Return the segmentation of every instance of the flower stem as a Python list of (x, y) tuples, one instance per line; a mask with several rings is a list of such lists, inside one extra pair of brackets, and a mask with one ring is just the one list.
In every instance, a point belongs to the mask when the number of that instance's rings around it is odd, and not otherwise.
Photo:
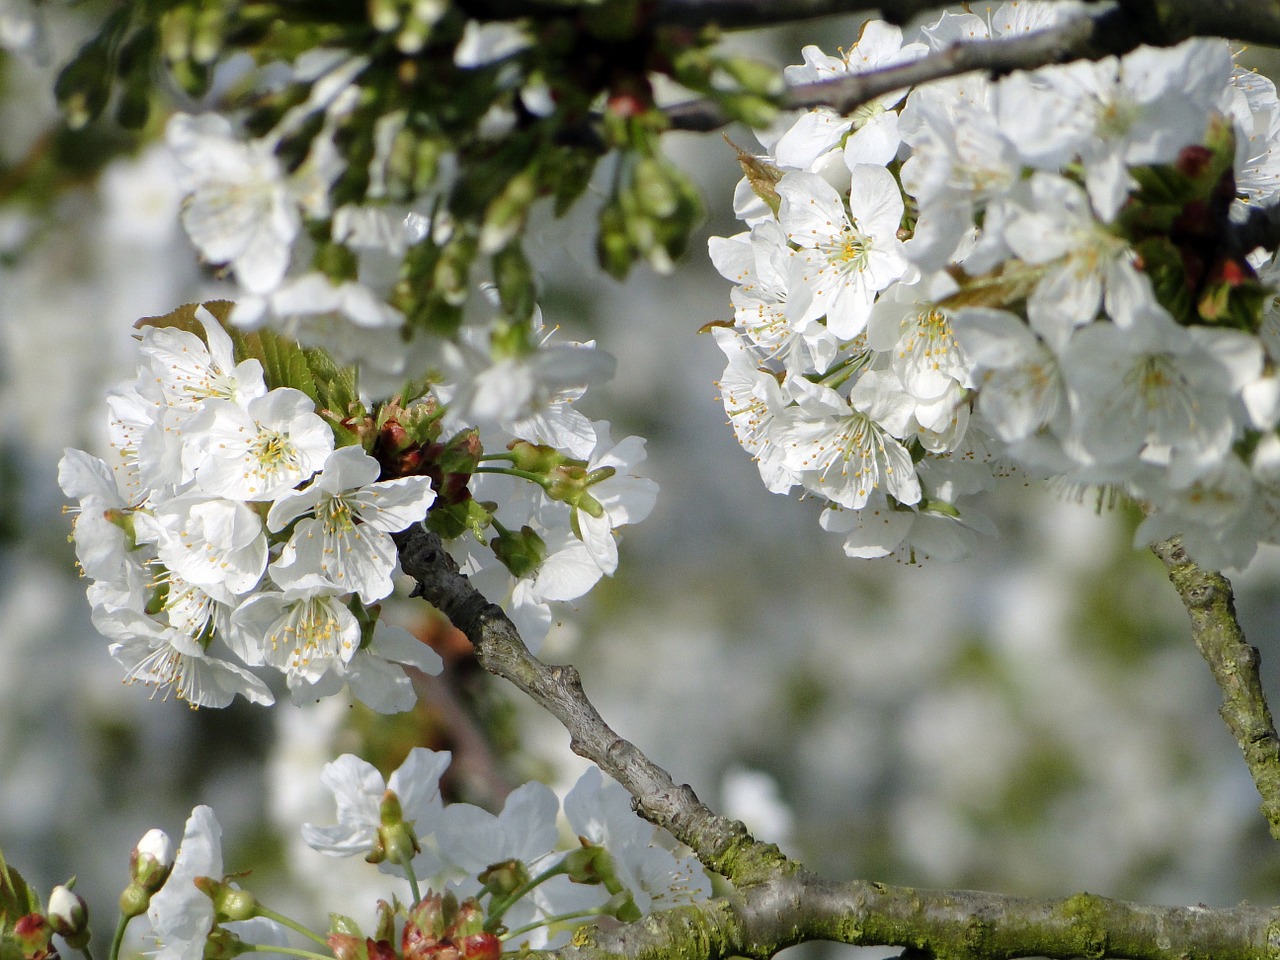
[(404, 869), (406, 877), (409, 883), (414, 904), (420, 903), (421, 898), (419, 887), (415, 872), (413, 869), (411, 860), (407, 859), (399, 864)]
[(499, 902), (496, 907), (491, 905), (484, 926), (486, 931), (492, 932), (498, 926), (497, 922), (508, 909), (529, 892), (542, 883), (566, 871), (562, 860), (512, 892), (508, 897)]
[(541, 486), (545, 484), (546, 478), (539, 474), (515, 468), (501, 467), (485, 467), (481, 466), (476, 468), (475, 473), (503, 474), (527, 480)]
[(258, 915), (277, 922), (321, 945), (328, 947), (327, 939), (313, 931), (299, 922), (267, 908), (259, 903), (258, 908)]
[(120, 950), (123, 940), (124, 934), (129, 922), (129, 918), (122, 915), (115, 930), (109, 952), (109, 960), (118, 960)]
[(504, 939), (510, 939), (521, 935), (537, 928), (571, 920), (603, 915), (609, 913), (605, 905), (581, 911), (572, 912), (549, 917), (539, 921), (528, 924), (515, 930), (509, 931), (504, 935)]

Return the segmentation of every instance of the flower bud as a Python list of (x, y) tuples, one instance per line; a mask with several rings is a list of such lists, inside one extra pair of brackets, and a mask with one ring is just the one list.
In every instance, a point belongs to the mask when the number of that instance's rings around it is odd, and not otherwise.
[(718, 96), (719, 103), (734, 120), (755, 126), (767, 126), (776, 119), (780, 111), (777, 105), (768, 97), (752, 93), (729, 93)]
[(558, 467), (568, 463), (585, 464), (581, 461), (574, 461), (555, 448), (548, 445), (534, 444), (524, 440), (513, 440), (506, 448), (511, 452), (513, 466), (517, 469), (532, 473), (548, 474)]
[(436, 263), (432, 276), (432, 288), (435, 293), (442, 297), (446, 303), (459, 306), (466, 301), (469, 290), (470, 269), (476, 254), (478, 245), (475, 239), (466, 235), (459, 235), (444, 246)]
[(81, 949), (88, 944), (90, 937), (88, 926), (88, 907), (84, 900), (65, 885), (57, 885), (51, 892), (48, 905), (48, 920), (54, 931), (63, 938), (75, 949)]
[(194, 877), (194, 885), (212, 901), (215, 908), (217, 920), (221, 922), (247, 920), (259, 915), (256, 897), (251, 892), (239, 889), (224, 881), (206, 876)]
[(368, 947), (373, 941), (348, 933), (331, 933), (326, 939), (327, 944), (337, 960), (367, 960), (369, 953)]
[(491, 891), (500, 896), (508, 896), (521, 887), (528, 883), (530, 877), (527, 869), (522, 862), (513, 859), (490, 865), (486, 870), (479, 874), (478, 879)]
[(626, 215), (616, 199), (601, 209), (596, 244), (597, 259), (602, 268), (617, 280), (624, 280), (638, 255), (629, 233)]
[[(380, 807), (380, 821), (375, 848), (365, 860), (375, 863), (385, 859), (397, 864), (407, 864), (421, 849), (411, 824), (403, 820), (403, 812), (398, 798), (394, 792), (388, 789), (384, 794)], [(371, 859), (376, 855), (378, 859)]]
[(435, 957), (448, 925), (456, 909), (456, 900), (450, 892), (443, 895), (430, 891), (408, 911), (401, 938), (401, 951), (405, 960), (427, 960)]
[(735, 57), (722, 60), (719, 66), (737, 82), (745, 92), (764, 98), (781, 96), (785, 89), (783, 77), (776, 67), (763, 61)]
[(175, 852), (171, 838), (162, 830), (152, 829), (143, 836), (130, 855), (130, 882), (120, 895), (119, 908), (125, 918), (130, 919), (146, 912), (152, 897), (166, 882), (173, 868)]
[(562, 867), (571, 882), (583, 884), (603, 884), (612, 895), (620, 892), (623, 888), (616, 875), (612, 857), (604, 847), (592, 844), (581, 838), (582, 847), (567, 854), (562, 861)]
[(464, 936), (455, 942), (459, 957), (463, 960), (498, 960), (502, 952), (502, 945), (496, 934), (485, 932)]
[(642, 211), (656, 218), (665, 218), (675, 213), (679, 197), (678, 191), (673, 183), (668, 165), (652, 157), (645, 157), (637, 161), (634, 173), (634, 187), (639, 207)]
[(38, 913), (29, 913), (17, 919), (12, 928), (10, 935), (26, 960), (44, 960), (52, 955), (56, 955), (50, 946), (53, 928), (46, 917)]
[(491, 255), (506, 247), (522, 230), (529, 210), (537, 196), (537, 181), (531, 170), (525, 170), (512, 177), (498, 195), (491, 201), (486, 210), (479, 240), (480, 252)]
[(547, 551), (545, 541), (530, 525), (524, 525), (518, 533), (506, 529), (498, 536), (491, 539), (489, 544), (495, 555), (512, 574), (518, 578), (526, 576), (536, 570), (546, 557)]
[(135, 847), (130, 856), (130, 875), (132, 881), (148, 892), (154, 893), (162, 887), (172, 870), (175, 857), (175, 851), (172, 839), (162, 830), (154, 828), (147, 832)]
[(201, 7), (194, 21), (191, 42), (191, 58), (202, 65), (211, 65), (223, 51), (223, 33), (225, 10), (221, 5), (214, 4)]
[(387, 33), (399, 27), (402, 19), (402, 12), (399, 4), (392, 0), (368, 0), (368, 13), (371, 24), (377, 31)]
[(204, 947), (203, 960), (230, 960), (254, 949), (252, 945), (247, 944), (236, 935), (230, 931), (220, 927), (214, 927), (207, 936)]
[(429, 890), (408, 912), (407, 922), (416, 926), (424, 933), (435, 939), (442, 939), (457, 913), (458, 904), (454, 893), (446, 891), (443, 895)]
[(469, 897), (459, 905), (455, 916), (448, 930), (449, 939), (456, 941), (460, 938), (482, 933), (484, 929), (485, 915), (484, 909), (474, 897)]

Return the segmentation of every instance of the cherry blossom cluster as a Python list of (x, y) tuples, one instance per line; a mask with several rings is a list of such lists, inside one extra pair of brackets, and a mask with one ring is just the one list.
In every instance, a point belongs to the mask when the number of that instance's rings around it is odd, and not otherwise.
[[(712, 894), (709, 879), (696, 859), (680, 852), (671, 836), (636, 816), (625, 790), (590, 767), (561, 800), (549, 787), (535, 781), (512, 791), (498, 815), (466, 803), (442, 803), (439, 780), (450, 764), (452, 754), (415, 747), (387, 780), (370, 764), (349, 753), (326, 765), (320, 779), (335, 797), (338, 823), (326, 826), (303, 824), (302, 836), (313, 849), (333, 858), (358, 856), (407, 881), (407, 888), (377, 902), (376, 929), (366, 932), (344, 911), (329, 914), (331, 926), (322, 935), (273, 910), (228, 876), (222, 852), (222, 828), (210, 806), (194, 807), (177, 847), (163, 830), (150, 829), (130, 854), (129, 883), (119, 898), (121, 924), (108, 960), (117, 960), (125, 924), (146, 915), (157, 960), (196, 960), (208, 956), (233, 956), (251, 949), (302, 953), (290, 944), (291, 930), (328, 949), (339, 960), (495, 960), (505, 952), (557, 947), (602, 916), (629, 922), (656, 911), (704, 900)], [(0, 860), (8, 910), (0, 916), (0, 932), (25, 960), (57, 960), (53, 934), (89, 957), (89, 905), (67, 885), (54, 887), (46, 905)], [(567, 823), (571, 844), (562, 843), (561, 819)]]
[[(644, 453), (638, 437), (613, 444), (606, 423), (592, 423), (569, 406), (604, 359), (587, 346), (545, 346), (528, 362), (483, 367), (469, 380), (443, 380), (410, 404), (399, 399), (369, 408), (353, 394), (354, 376), (325, 355), (275, 337), (259, 359), (246, 353), (203, 305), (184, 327), (159, 321), (142, 329), (138, 373), (108, 395), (111, 461), (69, 449), (60, 466), (60, 485), (79, 505), (73, 534), (97, 629), (112, 641), (110, 651), (130, 680), (145, 682), (198, 706), (224, 706), (238, 694), (264, 705), (275, 699), (260, 674), (278, 672), (296, 701), (332, 695), (346, 686), (367, 705), (388, 713), (410, 708), (415, 698), (403, 665), (438, 673), (440, 658), (407, 631), (379, 620), (380, 602), (392, 595), (399, 566), (393, 534), (428, 519), (446, 538), (463, 563), (526, 628), (529, 642), (538, 643), (551, 622), (550, 602), (577, 599), (617, 566), (616, 528), (643, 518), (652, 506), (657, 485), (628, 474)], [(471, 359), (464, 345), (455, 345), (447, 361), (462, 369)], [(326, 373), (332, 377), (320, 403), (317, 383)]]
[[(712, 331), (729, 362), (719, 384), (731, 424), (771, 492), (802, 491), (826, 501), (820, 525), (845, 536), (844, 552), (855, 557), (960, 557), (973, 533), (991, 528), (971, 499), (1011, 473), (1133, 497), (1146, 511), (1138, 542), (1179, 533), (1198, 560), (1215, 567), (1245, 564), (1260, 542), (1280, 542), (1280, 384), (1273, 371), (1280, 354), (1270, 253), (1237, 248), (1233, 233), (1251, 210), (1280, 198), (1280, 104), (1270, 81), (1236, 66), (1226, 43), (1196, 39), (1170, 49), (1140, 48), (1124, 57), (1075, 62), (993, 80), (974, 73), (881, 97), (845, 117), (823, 107), (790, 117), (760, 135), (768, 157), (741, 156), (745, 173), (734, 204), (748, 231), (709, 242), (712, 261), (733, 287), (734, 319)], [(814, 82), (922, 58), (955, 42), (1009, 37), (1087, 13), (1082, 5), (1008, 2), (987, 17), (949, 12), (911, 38), (886, 22), (866, 22), (853, 45), (836, 57), (807, 46), (803, 64), (786, 69), (790, 82)]]
[(406, 632), (379, 623), (367, 608), (392, 593), (397, 556), (390, 534), (423, 519), (436, 496), (427, 476), (378, 481), (381, 467), (358, 446), (335, 447), (335, 436), (309, 396), (295, 388), (268, 389), (258, 360), (236, 362), (230, 337), (203, 307), (198, 313), (206, 338), (180, 329), (147, 327), (140, 342), (141, 362), (137, 376), (114, 389), (108, 397), (111, 463), (77, 450), (67, 450), (58, 475), (64, 492), (80, 501), (74, 536), (97, 628), (112, 641), (110, 652), (125, 668), (127, 678), (157, 685), (194, 705), (225, 706), (237, 693), (257, 703), (272, 703), (273, 695), (250, 667), (270, 667), (282, 673), (297, 696), (326, 696), (347, 684), (368, 704), (396, 711), (414, 702), (408, 679), (390, 660), (438, 673), (440, 659)]
[(417, 903), (422, 885), (476, 910), (475, 931), (500, 936), (509, 947), (540, 948), (565, 943), (572, 930), (590, 918), (607, 916), (626, 921), (710, 896), (710, 881), (695, 858), (673, 852), (671, 837), (634, 814), (628, 793), (616, 783), (606, 781), (598, 768), (590, 767), (563, 799), (563, 813), (575, 842), (564, 851), (559, 826), (560, 800), (548, 786), (534, 781), (514, 789), (497, 815), (466, 803), (441, 804), (438, 781), (450, 763), (451, 754), (416, 747), (386, 782), (373, 766), (347, 753), (325, 767), (320, 780), (335, 796), (339, 822), (331, 826), (303, 825), (303, 838), (311, 847), (333, 857), (363, 856), (386, 872), (406, 875)]
[[(322, 935), (274, 911), (226, 876), (221, 827), (211, 807), (195, 807), (177, 847), (163, 830), (150, 830), (131, 854), (130, 883), (119, 900), (124, 921), (147, 915), (159, 960), (193, 960), (213, 954), (234, 955), (248, 949), (289, 949), (290, 929), (329, 949), (339, 960), (496, 960), (503, 952), (563, 946), (578, 929), (604, 916), (627, 922), (659, 910), (703, 900), (712, 895), (709, 879), (696, 860), (673, 850), (674, 840), (633, 813), (627, 793), (591, 767), (565, 796), (562, 813), (574, 842), (562, 843), (560, 798), (542, 783), (528, 783), (512, 792), (498, 815), (465, 803), (442, 803), (439, 784), (452, 755), (416, 747), (386, 782), (373, 766), (349, 753), (326, 766), (320, 778), (337, 802), (338, 823), (329, 826), (303, 825), (302, 834), (309, 846), (331, 857), (359, 856), (408, 881), (408, 901), (394, 895), (378, 901), (377, 929), (366, 932), (344, 911), (330, 914), (330, 928)], [(17, 937), (26, 960), (52, 960), (50, 937), (55, 931), (79, 950), (88, 945), (88, 905), (66, 887), (57, 887), (45, 908), (18, 920)]]

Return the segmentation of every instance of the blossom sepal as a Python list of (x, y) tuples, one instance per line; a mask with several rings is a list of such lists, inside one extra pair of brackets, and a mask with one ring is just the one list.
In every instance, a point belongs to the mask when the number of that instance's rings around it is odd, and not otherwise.
[(380, 822), (373, 848), (365, 858), (368, 863), (379, 863), (386, 860), (396, 864), (407, 864), (422, 850), (411, 823), (405, 821), (399, 797), (389, 788), (384, 794), (379, 807)]
[(199, 876), (194, 879), (195, 886), (213, 901), (217, 922), (226, 922), (247, 920), (260, 915), (257, 898), (249, 891), (240, 889), (225, 881), (206, 876)]

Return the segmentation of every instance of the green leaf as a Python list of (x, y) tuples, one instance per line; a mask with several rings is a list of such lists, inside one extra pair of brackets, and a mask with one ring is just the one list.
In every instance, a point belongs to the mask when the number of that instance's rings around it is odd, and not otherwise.
[(0, 931), (9, 930), (16, 919), (30, 913), (42, 911), (42, 907), (39, 897), (16, 870), (8, 866), (0, 851)]
[(353, 918), (337, 913), (329, 913), (329, 933), (355, 936), (364, 936), (359, 925)]

